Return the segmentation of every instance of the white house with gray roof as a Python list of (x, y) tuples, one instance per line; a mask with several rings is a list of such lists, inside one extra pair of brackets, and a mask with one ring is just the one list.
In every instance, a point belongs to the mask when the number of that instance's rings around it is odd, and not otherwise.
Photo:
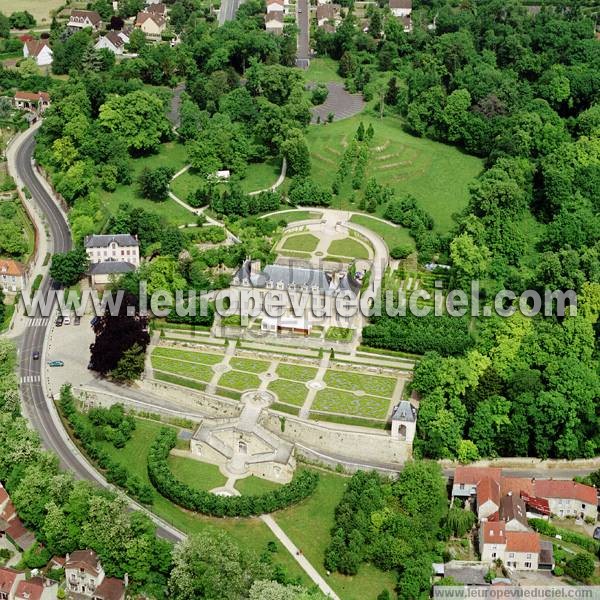
[(394, 409), (392, 413), (392, 419), (391, 436), (395, 439), (403, 439), (408, 443), (412, 443), (416, 433), (417, 409), (408, 401), (402, 400)]
[(85, 238), (84, 245), (90, 264), (89, 272), (93, 287), (102, 287), (109, 283), (111, 277), (134, 271), (140, 264), (139, 249), (139, 243), (137, 237), (129, 234), (109, 234), (107, 235), (90, 235)]

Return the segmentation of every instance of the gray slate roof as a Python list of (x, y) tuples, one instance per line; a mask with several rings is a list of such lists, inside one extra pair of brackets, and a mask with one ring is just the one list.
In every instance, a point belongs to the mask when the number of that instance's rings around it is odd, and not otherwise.
[(86, 248), (101, 248), (108, 247), (112, 242), (116, 242), (120, 246), (138, 246), (139, 244), (138, 240), (130, 234), (110, 234), (106, 235), (94, 235), (86, 236), (84, 244)]
[(108, 274), (122, 274), (135, 271), (135, 266), (129, 262), (109, 261), (105, 261), (99, 263), (91, 264), (89, 273), (93, 275)]
[(416, 421), (416, 409), (412, 406), (410, 402), (406, 401), (401, 401), (395, 408), (392, 415), (392, 420), (398, 420), (412, 422)]

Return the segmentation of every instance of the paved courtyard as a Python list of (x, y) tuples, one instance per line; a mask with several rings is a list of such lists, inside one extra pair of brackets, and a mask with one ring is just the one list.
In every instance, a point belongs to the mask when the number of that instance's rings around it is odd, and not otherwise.
[(345, 90), (343, 84), (333, 83), (328, 83), (329, 94), (325, 102), (321, 105), (317, 106), (312, 109), (312, 123), (317, 123), (318, 119), (322, 123), (326, 122), (329, 114), (332, 113), (335, 121), (350, 117), (355, 115), (362, 111), (365, 105), (362, 94), (351, 94)]

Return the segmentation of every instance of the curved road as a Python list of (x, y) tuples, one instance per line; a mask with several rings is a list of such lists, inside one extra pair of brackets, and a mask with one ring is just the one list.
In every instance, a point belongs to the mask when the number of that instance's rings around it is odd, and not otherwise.
[[(27, 326), (22, 339), (20, 358), (21, 396), (26, 412), (33, 427), (39, 434), (45, 447), (57, 455), (63, 468), (73, 473), (76, 478), (89, 480), (112, 489), (80, 454), (74, 451), (53, 419), (42, 387), (43, 367), (43, 360), (32, 360), (32, 351), (42, 351), (47, 330), (46, 325), (34, 326), (34, 322), (42, 322), (31, 319), (31, 325)], [(21, 180), (31, 193), (33, 201), (37, 204), (46, 217), (51, 242), (49, 250), (53, 253), (69, 251), (72, 245), (69, 227), (60, 209), (41, 183), (32, 163), (35, 144), (34, 132), (30, 131), (17, 150), (15, 156), (15, 167)], [(175, 542), (185, 537), (149, 512), (157, 526), (157, 533), (162, 537)], [(49, 276), (45, 276), (40, 287), (41, 293), (47, 294), (54, 284)], [(142, 508), (133, 503), (134, 508)]]

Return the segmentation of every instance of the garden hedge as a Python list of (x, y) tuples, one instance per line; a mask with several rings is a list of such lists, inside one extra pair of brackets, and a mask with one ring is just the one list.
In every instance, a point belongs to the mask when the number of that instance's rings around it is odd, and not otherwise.
[(600, 543), (592, 538), (573, 531), (555, 526), (542, 519), (533, 518), (528, 521), (531, 527), (540, 534), (552, 537), (560, 535), (563, 541), (575, 544), (587, 551), (596, 555), (600, 553)]
[(310, 496), (315, 491), (319, 478), (315, 472), (303, 471), (296, 475), (291, 482), (271, 491), (261, 495), (235, 496), (221, 496), (204, 491), (197, 490), (178, 480), (171, 471), (167, 461), (170, 451), (175, 447), (177, 438), (175, 430), (163, 428), (151, 446), (148, 455), (147, 463), (149, 479), (159, 493), (172, 502), (186, 509), (216, 517), (248, 517), (272, 512), (292, 505)]

